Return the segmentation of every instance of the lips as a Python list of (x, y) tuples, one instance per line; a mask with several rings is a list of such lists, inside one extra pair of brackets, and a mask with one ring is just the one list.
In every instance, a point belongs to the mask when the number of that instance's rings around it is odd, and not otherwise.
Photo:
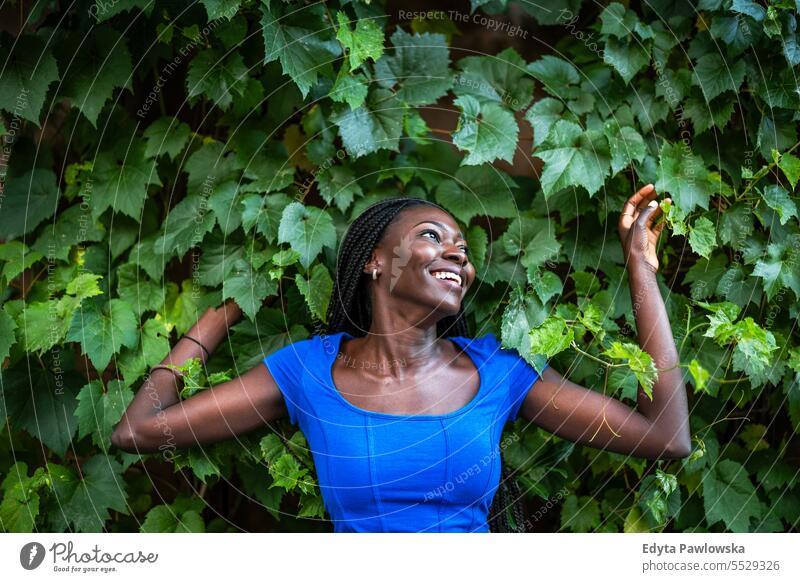
[(434, 269), (430, 271), (431, 276), (449, 287), (456, 289), (461, 289), (463, 285), (463, 279), (462, 275), (455, 271), (450, 269), (441, 268), (439, 269)]

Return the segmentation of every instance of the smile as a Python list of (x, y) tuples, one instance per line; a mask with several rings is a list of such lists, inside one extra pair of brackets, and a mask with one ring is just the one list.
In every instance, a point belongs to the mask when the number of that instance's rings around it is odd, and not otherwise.
[(454, 286), (460, 289), (462, 285), (462, 278), (458, 274), (445, 271), (435, 271), (430, 273), (437, 279), (440, 280), (449, 286)]

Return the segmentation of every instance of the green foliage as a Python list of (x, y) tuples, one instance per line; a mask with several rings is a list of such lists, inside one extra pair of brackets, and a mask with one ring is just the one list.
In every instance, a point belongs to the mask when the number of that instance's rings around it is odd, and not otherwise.
[[(693, 448), (689, 458), (651, 462), (575, 445), (520, 422), (508, 429), (515, 438), (503, 451), (529, 501), (557, 506), (535, 528), (574, 531), (783, 531), (798, 527), (800, 487), (790, 452), (800, 433), (800, 348), (796, 330), (800, 292), (800, 241), (797, 72), (800, 65), (796, 8), (792, 2), (700, 2), (699, 12), (671, 3), (609, 3), (600, 9), (579, 0), (564, 0), (549, 14), (525, 6), (528, 29), (559, 40), (550, 55), (524, 45), (473, 52), (462, 50), (460, 23), (435, 19), (397, 22), (384, 1), (296, 4), (272, 1), (206, 0), (179, 12), (167, 2), (111, 2), (88, 26), (84, 8), (36, 6), (17, 37), (0, 32), (0, 46), (7, 57), (0, 84), (0, 135), (4, 144), (0, 204), (0, 401), (0, 528), (4, 531), (223, 531), (226, 523), (208, 518), (204, 494), (231, 482), (287, 528), (309, 530), (326, 515), (311, 454), (302, 433), (282, 419), (233, 441), (136, 456), (110, 446), (111, 432), (147, 375), (205, 310), (233, 297), (245, 314), (205, 368), (194, 358), (183, 365), (185, 400), (258, 366), (265, 355), (312, 334), (326, 317), (339, 245), (348, 225), (367, 206), (389, 196), (417, 196), (436, 202), (453, 214), (466, 236), (478, 278), (465, 306), (469, 328), (496, 336), (540, 372), (547, 363), (574, 382), (636, 406), (641, 392), (652, 399), (657, 362), (635, 342), (637, 324), (615, 225), (624, 200), (647, 182), (669, 197), (657, 276), (690, 394)], [(144, 459), (182, 472), (179, 491), (165, 498), (141, 472)], [(503, 15), (512, 4), (472, 0), (470, 9)], [(559, 18), (560, 7), (580, 16), (580, 31)], [(440, 128), (440, 109), (450, 109), (452, 125)]]

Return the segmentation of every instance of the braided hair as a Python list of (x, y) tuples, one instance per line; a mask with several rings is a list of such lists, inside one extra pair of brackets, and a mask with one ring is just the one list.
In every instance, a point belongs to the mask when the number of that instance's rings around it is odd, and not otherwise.
[[(396, 197), (383, 200), (368, 207), (350, 225), (341, 244), (338, 256), (335, 280), (327, 314), (325, 333), (329, 335), (345, 331), (356, 338), (366, 335), (371, 323), (372, 307), (367, 285), (368, 275), (363, 272), (363, 268), (370, 258), (375, 247), (382, 239), (387, 228), (404, 208), (425, 204), (445, 211), (435, 203), (419, 198), (402, 198)], [(491, 532), (525, 532), (524, 519), (519, 488), (501, 454), (502, 479), (489, 511), (488, 521)], [(437, 337), (460, 336), (469, 337), (463, 306), (456, 315), (442, 318), (437, 324)]]

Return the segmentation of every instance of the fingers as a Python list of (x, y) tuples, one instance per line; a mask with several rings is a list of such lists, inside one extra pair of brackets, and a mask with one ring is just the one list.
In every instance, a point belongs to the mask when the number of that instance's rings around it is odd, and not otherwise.
[(645, 209), (641, 214), (643, 223), (647, 229), (652, 228), (654, 221), (663, 215), (663, 211), (662, 209), (655, 200), (651, 200)]
[(654, 184), (648, 184), (638, 191), (626, 201), (623, 210), (623, 214), (627, 213), (628, 214), (635, 217), (636, 213), (642, 208), (642, 201), (645, 204), (656, 195)]

